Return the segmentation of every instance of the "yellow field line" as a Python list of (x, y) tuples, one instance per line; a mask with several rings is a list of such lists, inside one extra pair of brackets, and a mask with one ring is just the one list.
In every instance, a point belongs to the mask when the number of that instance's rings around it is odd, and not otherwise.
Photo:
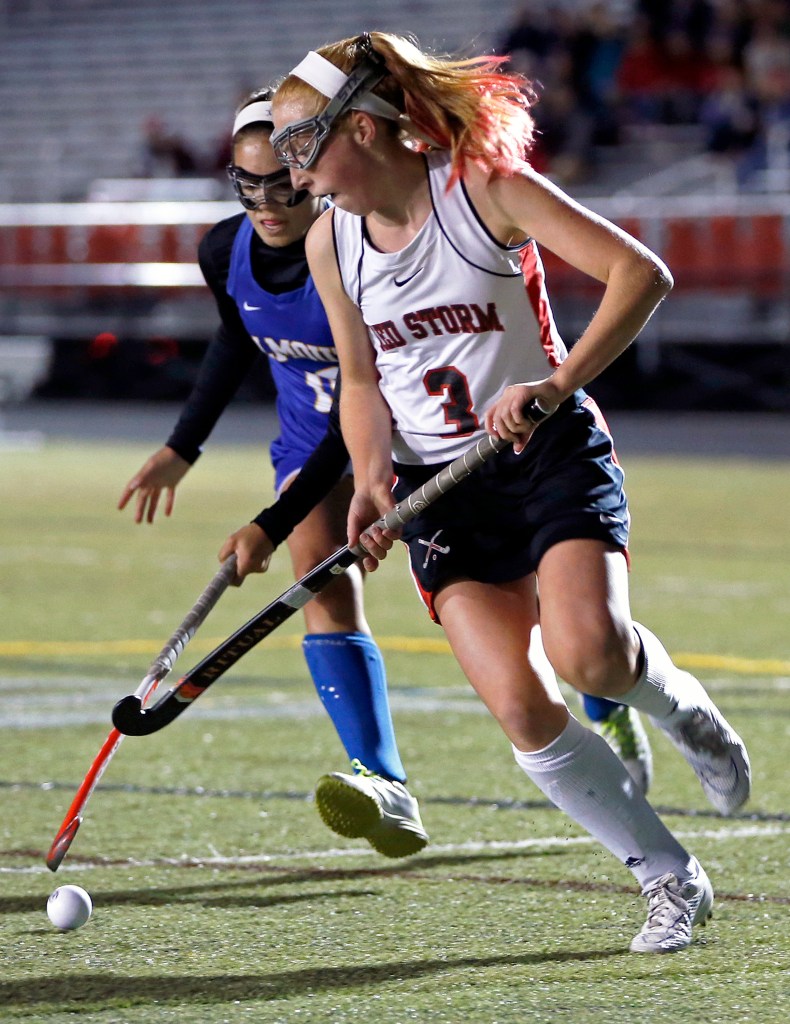
[[(161, 647), (161, 641), (123, 639), (125, 640), (83, 641), (0, 641), (0, 657), (74, 657), (116, 655), (144, 655), (152, 659)], [(191, 642), (189, 649), (194, 652), (209, 651), (224, 641), (225, 637), (202, 637)], [(267, 641), (267, 646), (281, 650), (297, 648), (302, 637), (281, 636)]]
[[(38, 640), (0, 641), (0, 658), (38, 657), (43, 659), (95, 656), (117, 656), (140, 655), (153, 659), (160, 646), (156, 641), (127, 639), (111, 641), (58, 641)], [(673, 659), (680, 668), (717, 670), (743, 675), (790, 675), (790, 661), (778, 659), (757, 659), (725, 655), (688, 652), (675, 652)], [(422, 654), (450, 654), (450, 649), (446, 639), (439, 637), (377, 636), (377, 641), (382, 650), (397, 653)], [(270, 650), (297, 650), (301, 643), (301, 636), (281, 635), (268, 638), (263, 642)], [(203, 637), (192, 641), (190, 648), (195, 652), (209, 652), (226, 638)]]
[[(157, 641), (125, 639), (121, 640), (81, 641), (54, 641), (36, 640), (0, 641), (0, 658), (23, 657), (73, 657), (117, 655), (146, 655), (153, 657), (157, 649)], [(388, 651), (422, 654), (426, 653), (451, 654), (449, 644), (442, 638), (421, 638), (397, 636), (376, 638), (380, 648)], [(269, 649), (282, 650), (297, 650), (301, 644), (302, 636), (281, 635), (268, 638), (263, 642)], [(193, 652), (209, 651), (221, 643), (225, 637), (203, 637), (191, 641), (190, 648)]]
[(707, 654), (687, 652), (678, 652), (672, 656), (675, 663), (680, 667), (687, 669), (707, 669), (718, 670), (747, 675), (752, 674), (785, 675), (790, 674), (790, 661), (778, 659), (754, 659), (725, 655)]

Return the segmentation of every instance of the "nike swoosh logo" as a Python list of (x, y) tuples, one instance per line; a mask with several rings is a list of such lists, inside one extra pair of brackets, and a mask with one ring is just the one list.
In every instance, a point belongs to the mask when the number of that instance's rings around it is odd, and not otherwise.
[(402, 287), (405, 285), (420, 273), (423, 268), (421, 266), (418, 270), (408, 277), (402, 280), (394, 279), (394, 283), (396, 287)]
[(730, 757), (730, 761), (728, 779), (723, 779), (724, 771), (714, 773), (708, 770), (703, 767), (699, 767), (697, 773), (700, 781), (705, 783), (713, 790), (724, 796), (728, 796), (734, 793), (739, 784), (740, 774), (734, 758)]
[(249, 305), (246, 300), (243, 303), (243, 309), (246, 311), (256, 311), (262, 309), (262, 307), (258, 306)]

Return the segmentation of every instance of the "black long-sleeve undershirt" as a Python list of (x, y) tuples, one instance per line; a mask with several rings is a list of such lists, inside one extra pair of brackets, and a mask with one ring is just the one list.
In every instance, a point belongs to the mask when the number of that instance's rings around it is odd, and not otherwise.
[(290, 533), (329, 492), (342, 476), (349, 462), (349, 455), (340, 430), (338, 403), (340, 380), (338, 376), (326, 434), (290, 485), (282, 494), (275, 504), (265, 509), (252, 520), (264, 530), (275, 546), (279, 545)]

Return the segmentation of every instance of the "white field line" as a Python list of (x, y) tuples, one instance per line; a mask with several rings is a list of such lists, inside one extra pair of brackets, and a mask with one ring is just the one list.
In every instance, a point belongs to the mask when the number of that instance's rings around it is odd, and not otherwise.
[[(224, 856), (216, 852), (208, 857), (190, 857), (186, 855), (176, 858), (131, 859), (109, 863), (69, 864), (69, 873), (117, 869), (187, 867), (239, 867), (322, 860), (338, 860), (375, 855), (375, 851), (368, 846), (357, 848), (340, 848), (238, 856)], [(455, 844), (431, 844), (428, 848), (429, 855), (440, 854), (475, 853), (490, 851), (512, 851), (558, 847), (599, 845), (597, 840), (590, 836), (549, 836), (515, 841), (472, 841)], [(712, 829), (675, 830), (673, 834), (680, 840), (705, 840), (726, 842), (757, 838), (762, 839), (790, 834), (790, 825), (763, 824), (726, 826)], [(50, 870), (42, 864), (23, 867), (0, 867), (0, 874), (47, 874)]]
[[(8, 680), (0, 679), (0, 693), (5, 691), (0, 709), (0, 729), (62, 728), (69, 725), (102, 724), (111, 727), (110, 715), (113, 704), (122, 694), (121, 688), (111, 697), (104, 685), (99, 690), (89, 686), (70, 692), (67, 698), (62, 693), (27, 692), (23, 683), (11, 686)], [(190, 710), (190, 720), (236, 720), (249, 718), (302, 720), (324, 716), (322, 704), (312, 694), (304, 700), (284, 699), (282, 692), (266, 692), (264, 682), (257, 697), (214, 694), (206, 696)], [(468, 713), (483, 715), (488, 713), (469, 686), (451, 687), (390, 689), (390, 704), (394, 710), (433, 713), (442, 711)]]
[[(63, 680), (43, 681), (0, 677), (0, 729), (62, 728), (72, 726), (100, 724), (109, 728), (111, 707), (125, 691), (122, 685), (109, 688), (104, 680), (93, 684), (84, 680), (65, 687)], [(311, 693), (304, 699), (289, 699), (276, 684), (268, 691), (263, 680), (258, 692), (210, 693), (190, 710), (189, 720), (218, 721), (238, 720), (243, 718), (303, 720), (323, 716), (324, 709)], [(486, 710), (471, 688), (462, 685), (447, 687), (389, 687), (390, 706), (396, 711), (429, 713), (446, 712), (486, 715)], [(744, 679), (706, 679), (706, 686), (712, 694), (744, 687)], [(763, 677), (759, 679), (759, 687), (776, 693), (790, 690), (790, 677)], [(562, 683), (562, 689), (571, 709), (578, 698), (574, 691)]]

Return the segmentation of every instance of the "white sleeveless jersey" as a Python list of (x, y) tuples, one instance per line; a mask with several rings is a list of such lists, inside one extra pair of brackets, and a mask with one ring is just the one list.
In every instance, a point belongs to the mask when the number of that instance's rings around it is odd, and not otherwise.
[(334, 241), (344, 290), (360, 308), (374, 348), (381, 390), (393, 414), (393, 458), (406, 465), (437, 463), (455, 458), (484, 434), (484, 414), (508, 384), (544, 379), (567, 355), (551, 314), (540, 257), (533, 240), (510, 247), (495, 241), (478, 216), (461, 181), (445, 192), (451, 169), (449, 152), (426, 154), (433, 212), (413, 240), (400, 252), (382, 253), (369, 245), (362, 218), (334, 208)]

